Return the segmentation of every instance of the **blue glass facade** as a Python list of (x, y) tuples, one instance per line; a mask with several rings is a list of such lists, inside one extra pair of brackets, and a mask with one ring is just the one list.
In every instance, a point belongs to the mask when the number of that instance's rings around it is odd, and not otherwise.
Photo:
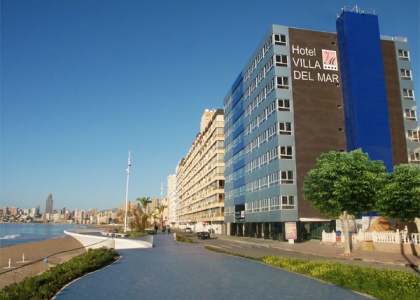
[(351, 151), (359, 148), (368, 153), (371, 159), (383, 161), (388, 171), (393, 171), (393, 161), (387, 97), (378, 19), (376, 15), (347, 11), (343, 11), (341, 15), (336, 21), (341, 71), (347, 146), (347, 151)]

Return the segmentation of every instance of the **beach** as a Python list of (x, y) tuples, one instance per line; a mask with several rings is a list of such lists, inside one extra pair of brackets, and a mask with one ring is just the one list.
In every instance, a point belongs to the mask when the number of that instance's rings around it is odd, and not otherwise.
[[(12, 283), (20, 281), (27, 277), (36, 275), (56, 265), (67, 261), (76, 256), (86, 252), (86, 251), (82, 244), (72, 237), (65, 237), (61, 238), (57, 238), (30, 243), (0, 248), (0, 289)], [(48, 263), (44, 262), (44, 257), (48, 257)], [(11, 263), (9, 269), (9, 258)]]

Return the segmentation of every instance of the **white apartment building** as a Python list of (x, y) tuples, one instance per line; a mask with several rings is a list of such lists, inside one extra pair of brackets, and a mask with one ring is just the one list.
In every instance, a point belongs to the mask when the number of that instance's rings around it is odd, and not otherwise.
[(200, 131), (197, 135), (186, 157), (179, 162), (176, 173), (176, 197), (178, 201), (176, 208), (176, 213), (178, 220), (180, 226), (189, 225), (197, 231), (212, 229), (216, 233), (223, 233), (224, 212), (224, 121), (223, 110), (219, 109), (217, 110), (206, 110), (203, 115), (200, 126)]

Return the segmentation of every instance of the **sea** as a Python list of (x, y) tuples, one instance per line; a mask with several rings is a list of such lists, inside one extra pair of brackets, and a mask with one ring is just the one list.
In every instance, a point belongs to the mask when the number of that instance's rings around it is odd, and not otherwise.
[(8, 247), (14, 245), (30, 243), (49, 239), (65, 237), (67, 236), (64, 232), (64, 230), (71, 229), (90, 228), (86, 226), (63, 224), (56, 224), (34, 223), (0, 223), (0, 248)]

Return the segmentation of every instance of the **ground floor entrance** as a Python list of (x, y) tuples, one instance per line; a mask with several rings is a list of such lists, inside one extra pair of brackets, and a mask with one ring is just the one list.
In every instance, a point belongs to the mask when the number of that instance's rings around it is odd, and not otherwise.
[[(331, 232), (335, 227), (334, 221), (316, 222), (304, 222), (299, 221), (295, 222), (256, 222), (226, 223), (226, 234), (233, 236), (240, 236), (285, 241), (289, 239), (292, 239), (298, 242), (313, 239), (322, 240), (322, 231)], [(290, 226), (292, 226), (292, 233), (290, 230)]]

